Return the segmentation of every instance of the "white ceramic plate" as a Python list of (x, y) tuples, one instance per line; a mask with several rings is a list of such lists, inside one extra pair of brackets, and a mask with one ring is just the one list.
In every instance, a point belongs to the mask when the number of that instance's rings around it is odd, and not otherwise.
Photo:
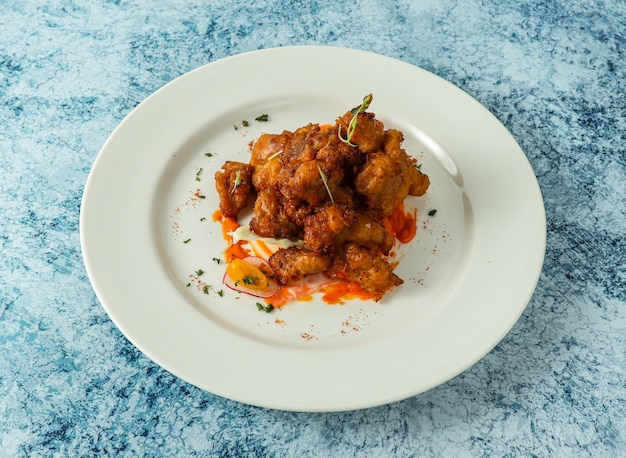
[[(81, 243), (87, 271), (97, 295), (112, 320), (133, 344), (168, 371), (205, 390), (238, 401), (271, 408), (304, 411), (333, 411), (372, 407), (409, 397), (445, 382), (475, 363), (501, 340), (519, 318), (535, 288), (543, 262), (546, 236), (545, 213), (539, 187), (526, 157), (508, 131), (487, 110), (464, 92), (429, 72), (395, 59), (361, 51), (323, 47), (286, 47), (243, 54), (211, 63), (176, 79), (145, 100), (115, 130), (99, 153), (85, 187), (81, 213)], [(280, 133), (313, 122), (329, 124), (371, 92), (375, 96), (370, 110), (389, 127), (401, 128), (405, 135), (404, 149), (421, 161), (433, 184), (424, 198), (409, 198), (408, 205), (419, 210), (419, 232), (413, 242), (400, 248), (398, 274), (406, 282), (378, 303), (357, 300), (331, 307), (318, 300), (299, 302), (268, 314), (257, 310), (256, 299), (236, 294), (220, 285), (224, 265), (215, 262), (225, 248), (220, 226), (211, 219), (218, 205), (212, 175), (227, 160), (248, 160), (249, 143), (263, 132)], [(269, 122), (256, 122), (254, 117), (267, 113)], [(204, 271), (198, 282), (194, 275), (200, 269)]]

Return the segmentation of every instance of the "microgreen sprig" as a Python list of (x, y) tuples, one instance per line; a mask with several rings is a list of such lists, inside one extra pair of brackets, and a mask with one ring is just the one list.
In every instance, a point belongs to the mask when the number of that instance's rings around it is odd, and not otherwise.
[(328, 180), (326, 175), (323, 171), (319, 165), (317, 165), (318, 170), (321, 178), (329, 196), (332, 204), (334, 204), (334, 200), (333, 196), (329, 187)]
[(353, 147), (358, 146), (351, 143), (352, 137), (356, 128), (358, 120), (358, 115), (368, 109), (372, 100), (372, 94), (367, 94), (369, 95), (365, 96), (361, 105), (351, 110), (353, 116), (349, 124), (346, 137), (342, 137), (341, 132), (341, 125), (338, 130), (338, 136), (341, 141)]
[(265, 161), (269, 163), (272, 160), (277, 157), (284, 152), (283, 151), (282, 149), (278, 151), (269, 156)]
[(240, 170), (237, 170), (236, 172), (235, 179), (233, 185), (233, 189), (232, 187), (231, 193), (234, 193), (236, 188), (241, 185), (245, 183), (244, 182), (242, 179), (241, 174), (242, 174)]

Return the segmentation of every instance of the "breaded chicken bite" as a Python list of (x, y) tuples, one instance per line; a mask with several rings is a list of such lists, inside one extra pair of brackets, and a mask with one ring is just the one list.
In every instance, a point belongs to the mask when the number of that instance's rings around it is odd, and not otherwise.
[(219, 207), (221, 212), (224, 216), (236, 218), (239, 212), (245, 208), (255, 195), (251, 177), (253, 170), (252, 166), (248, 164), (234, 161), (227, 161), (220, 170), (215, 173), (215, 179), (216, 189), (220, 198)]

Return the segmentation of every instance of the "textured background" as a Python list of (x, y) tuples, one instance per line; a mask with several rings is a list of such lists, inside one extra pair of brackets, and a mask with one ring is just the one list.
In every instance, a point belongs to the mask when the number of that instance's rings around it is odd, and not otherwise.
[[(626, 4), (622, 1), (367, 1), (272, 1), (24, 0), (0, 2), (0, 369), (0, 456), (158, 455), (163, 456), (626, 456), (626, 55)], [(162, 370), (133, 347), (113, 325), (93, 294), (82, 263), (78, 230), (80, 200), (89, 169), (106, 138), (129, 111), (153, 91), (178, 76), (208, 62), (245, 51), (290, 44), (326, 44), (370, 50), (414, 63), (456, 84), (490, 109), (515, 136), (534, 168), (544, 196), (549, 227), (545, 265), (536, 292), (519, 322), (491, 353), (460, 376), (424, 394), (395, 404), (360, 411), (324, 414), (291, 413), (250, 407), (203, 392)]]

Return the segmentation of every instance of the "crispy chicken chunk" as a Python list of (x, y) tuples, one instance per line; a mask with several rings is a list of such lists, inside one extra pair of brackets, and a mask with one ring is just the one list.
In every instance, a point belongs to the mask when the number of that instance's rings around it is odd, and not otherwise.
[(250, 164), (232, 161), (227, 161), (215, 175), (216, 188), (220, 199), (219, 207), (224, 216), (236, 218), (239, 212), (248, 205), (254, 195), (254, 190), (251, 179), (253, 168)]
[(410, 185), (408, 177), (403, 173), (407, 167), (399, 160), (383, 152), (378, 152), (369, 155), (367, 161), (359, 171), (355, 179), (355, 185), (357, 192), (363, 196), (369, 207), (381, 212), (385, 216), (391, 214), (395, 207), (407, 197)]
[(264, 134), (259, 137), (252, 147), (250, 163), (254, 168), (252, 176), (252, 183), (257, 191), (267, 188), (277, 182), (278, 178), (278, 174), (281, 168), (280, 157), (291, 137), (291, 133), (285, 130), (281, 135), (271, 134)]
[(285, 238), (293, 238), (298, 237), (300, 233), (300, 229), (289, 216), (281, 202), (280, 197), (271, 188), (267, 188), (258, 193), (254, 206), (254, 215), (250, 221), (249, 226), (252, 231), (262, 237)]
[(340, 140), (338, 134), (338, 127), (335, 125), (326, 128), (324, 131), (327, 141), (317, 152), (316, 157), (318, 160), (323, 161), (330, 169), (339, 168), (343, 168), (346, 172), (356, 166), (360, 166), (365, 160), (365, 156), (358, 148), (348, 145)]
[(429, 185), (428, 177), (419, 171), (414, 160), (400, 147), (403, 137), (401, 132), (390, 128), (386, 133), (382, 151), (369, 154), (365, 163), (360, 169), (355, 179), (355, 185), (357, 192), (363, 196), (369, 207), (379, 211), (385, 216), (391, 214), (396, 206), (402, 202), (409, 195), (419, 196), (425, 193)]
[(384, 295), (394, 287), (403, 283), (403, 280), (393, 273), (393, 268), (389, 263), (379, 256), (376, 251), (363, 247), (355, 243), (347, 243), (343, 255), (343, 259), (335, 260), (329, 274), (330, 277), (340, 277), (358, 283), (364, 290), (368, 292), (375, 301), (379, 301)]
[[(380, 121), (376, 119), (374, 113), (361, 113), (357, 115), (357, 123), (349, 143), (355, 144), (359, 150), (366, 154), (370, 154), (380, 150), (385, 138), (384, 124)], [(344, 138), (347, 136), (349, 126), (354, 116), (351, 112), (347, 112), (344, 116), (337, 121), (341, 133)]]
[(417, 166), (416, 160), (410, 157), (401, 146), (404, 139), (402, 132), (394, 129), (389, 129), (386, 134), (384, 149), (387, 154), (392, 157), (397, 158), (400, 162), (404, 163), (404, 168), (410, 184), (408, 194), (412, 196), (420, 196), (426, 193), (430, 183), (428, 176), (420, 171)]
[(301, 279), (306, 275), (323, 272), (329, 267), (332, 259), (330, 255), (292, 247), (285, 249), (281, 249), (275, 252), (268, 260), (270, 265), (275, 272), (278, 283), (284, 285), (291, 281), (296, 281)]
[(358, 212), (352, 219), (349, 225), (346, 225), (336, 238), (336, 244), (343, 244), (347, 242), (353, 242), (359, 245), (373, 249), (387, 255), (393, 246), (394, 242), (393, 236), (388, 232), (384, 226), (367, 215)]
[(325, 135), (318, 124), (309, 124), (296, 130), (295, 130), (286, 144), (283, 152), (280, 156), (282, 166), (285, 170), (289, 170), (304, 162), (312, 160), (316, 158), (316, 152), (325, 144)]
[(326, 249), (334, 244), (336, 237), (351, 224), (352, 220), (357, 216), (356, 212), (345, 207), (341, 207), (333, 205), (327, 205), (317, 212), (306, 218), (304, 224), (304, 244), (307, 249), (315, 251)]
[(310, 160), (302, 163), (297, 166), (289, 180), (285, 183), (281, 190), (284, 196), (290, 200), (299, 200), (307, 202), (308, 205), (316, 206), (326, 201), (330, 198), (326, 185), (330, 185), (332, 180), (333, 184), (340, 180), (340, 170), (336, 171), (332, 171), (333, 175), (327, 175), (321, 167), (325, 165), (315, 160)]

